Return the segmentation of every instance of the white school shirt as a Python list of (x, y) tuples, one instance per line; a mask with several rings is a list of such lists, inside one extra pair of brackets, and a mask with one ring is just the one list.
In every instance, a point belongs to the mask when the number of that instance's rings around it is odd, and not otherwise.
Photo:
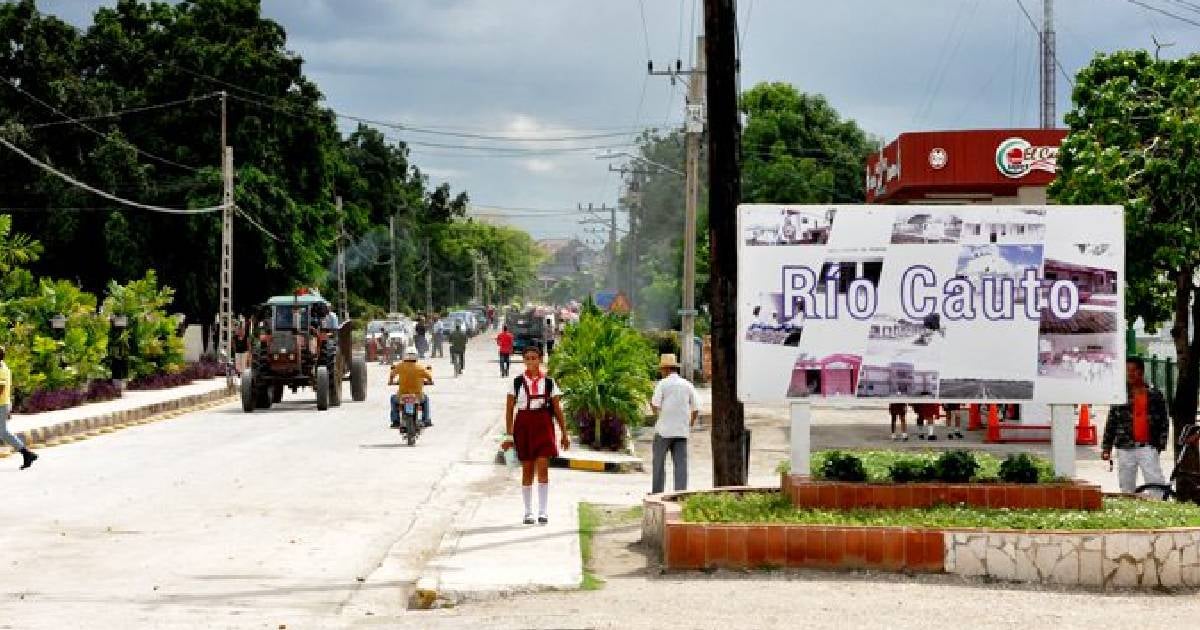
[[(525, 410), (528, 406), (532, 410), (542, 409), (545, 401), (541, 399), (534, 400), (531, 405), (525, 389), (535, 398), (543, 394), (547, 386), (547, 377), (543, 374), (534, 380), (524, 373), (514, 381), (515, 397), (515, 411)], [(550, 398), (558, 398), (559, 394), (556, 388), (556, 384), (550, 379)], [(517, 389), (516, 382), (523, 382), (524, 386)]]
[(699, 409), (698, 397), (693, 385), (674, 372), (657, 383), (652, 398), (652, 404), (659, 408), (659, 416), (654, 428), (657, 435), (670, 438), (685, 438), (689, 436), (691, 412)]

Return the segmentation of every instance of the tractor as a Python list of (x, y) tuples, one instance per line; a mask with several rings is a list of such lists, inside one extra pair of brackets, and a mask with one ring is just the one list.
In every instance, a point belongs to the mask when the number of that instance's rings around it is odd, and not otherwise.
[(243, 410), (248, 413), (258, 409), (267, 409), (281, 401), (285, 387), (294, 393), (304, 386), (314, 389), (318, 411), (341, 405), (343, 380), (350, 380), (352, 400), (360, 402), (366, 399), (366, 364), (364, 359), (353, 357), (352, 327), (349, 321), (338, 323), (325, 299), (312, 290), (300, 290), (293, 295), (273, 297), (260, 307), (257, 319), (257, 338), (253, 346), (252, 367), (241, 375), (241, 394)]

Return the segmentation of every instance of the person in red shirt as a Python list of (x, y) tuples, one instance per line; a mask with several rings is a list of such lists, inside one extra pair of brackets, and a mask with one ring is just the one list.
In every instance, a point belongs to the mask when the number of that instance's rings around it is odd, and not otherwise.
[(1127, 404), (1111, 406), (1105, 428), (1101, 456), (1103, 460), (1111, 460), (1114, 447), (1118, 453), (1120, 486), (1123, 493), (1134, 493), (1137, 488), (1137, 473), (1141, 470), (1146, 485), (1161, 486), (1166, 485), (1167, 481), (1161, 469), (1160, 454), (1168, 446), (1170, 423), (1166, 401), (1161, 391), (1147, 384), (1144, 377), (1144, 361), (1137, 357), (1129, 357), (1126, 362), (1127, 380)]
[(511, 364), (511, 355), (513, 351), (514, 343), (514, 338), (511, 332), (510, 333), (505, 325), (496, 339), (499, 355), (499, 360), (502, 377), (508, 377)]

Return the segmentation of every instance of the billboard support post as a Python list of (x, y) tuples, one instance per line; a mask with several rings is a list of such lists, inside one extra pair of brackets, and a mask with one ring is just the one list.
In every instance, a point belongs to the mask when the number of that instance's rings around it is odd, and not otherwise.
[(1051, 406), (1051, 453), (1055, 476), (1065, 478), (1073, 478), (1076, 472), (1075, 461), (1076, 435), (1075, 425), (1076, 421), (1074, 409), (1071, 405), (1056, 404)]
[(806, 401), (790, 403), (791, 430), (790, 445), (790, 475), (811, 475), (811, 441), (810, 437), (811, 421), (811, 404)]

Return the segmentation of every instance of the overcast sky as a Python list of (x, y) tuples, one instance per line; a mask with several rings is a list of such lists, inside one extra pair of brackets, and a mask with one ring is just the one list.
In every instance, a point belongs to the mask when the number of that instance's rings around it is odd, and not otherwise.
[[(569, 142), (498, 142), (413, 133), (403, 139), (456, 147), (412, 146), (415, 160), (431, 178), (468, 191), (479, 213), (511, 215), (511, 222), (540, 238), (567, 236), (581, 231), (570, 211), (579, 203), (615, 203), (621, 182), (594, 150), (563, 152), (552, 149), (629, 144), (638, 128), (680, 124), (683, 87), (646, 74), (647, 53), (661, 67), (681, 56), (686, 66), (694, 37), (703, 30), (700, 0), (264, 0), (264, 13), (287, 28), (289, 47), (306, 59), (305, 72), (319, 84), (330, 106), (338, 111), (425, 128), (525, 138), (545, 138), (617, 133), (624, 134)], [(760, 81), (788, 81), (804, 91), (823, 93), (844, 116), (857, 120), (866, 131), (886, 139), (908, 130), (1037, 126), (1037, 36), (1015, 0), (837, 0), (739, 0), (743, 88)], [(1196, 51), (1200, 28), (1124, 0), (1057, 0), (1059, 60), (1071, 75), (1097, 51), (1153, 46), (1152, 36), (1176, 46), (1163, 50), (1168, 57)], [(41, 0), (42, 9), (84, 26), (100, 0)], [(1200, 23), (1200, 1), (1138, 0)], [(537, 153), (462, 150), (461, 145), (519, 148)], [(1059, 114), (1069, 105), (1070, 86), (1059, 76)], [(1040, 24), (1041, 0), (1023, 0)]]

